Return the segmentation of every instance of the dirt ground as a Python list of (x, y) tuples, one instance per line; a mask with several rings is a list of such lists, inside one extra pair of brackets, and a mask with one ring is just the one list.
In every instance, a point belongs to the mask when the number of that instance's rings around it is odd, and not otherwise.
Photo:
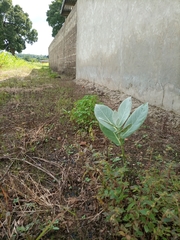
[[(103, 214), (104, 210), (96, 196), (98, 189), (98, 170), (95, 162), (100, 159), (111, 159), (121, 155), (120, 150), (106, 139), (97, 127), (93, 129), (91, 133), (80, 131), (75, 124), (70, 121), (67, 112), (71, 110), (74, 102), (87, 94), (97, 94), (101, 102), (114, 109), (118, 107), (120, 102), (127, 97), (124, 93), (109, 90), (101, 86), (95, 86), (85, 81), (77, 82), (65, 76), (53, 76), (46, 70), (33, 70), (29, 76), (8, 78), (5, 82), (0, 82), (0, 93), (4, 92), (7, 94), (0, 100), (0, 206), (1, 210), (0, 217), (0, 239), (59, 239), (82, 239), (87, 240), (121, 239), (113, 235), (111, 226), (106, 222)], [(126, 140), (125, 150), (129, 163), (135, 169), (147, 169), (157, 161), (162, 165), (172, 161), (177, 171), (180, 171), (180, 116), (150, 105), (147, 119), (140, 129)], [(133, 108), (140, 106), (140, 102), (133, 98)]]

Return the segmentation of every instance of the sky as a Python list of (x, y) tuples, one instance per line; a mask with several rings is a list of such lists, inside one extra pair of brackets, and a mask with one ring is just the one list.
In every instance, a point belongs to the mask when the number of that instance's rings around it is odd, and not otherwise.
[(28, 13), (29, 17), (33, 25), (32, 28), (36, 29), (38, 32), (38, 41), (32, 45), (28, 44), (26, 44), (26, 48), (22, 53), (34, 54), (39, 55), (48, 55), (48, 47), (52, 41), (53, 39), (52, 34), (52, 29), (48, 24), (46, 20), (46, 13), (48, 9), (49, 11), (49, 5), (51, 4), (52, 0), (12, 0), (13, 6), (18, 5), (22, 8), (25, 13)]

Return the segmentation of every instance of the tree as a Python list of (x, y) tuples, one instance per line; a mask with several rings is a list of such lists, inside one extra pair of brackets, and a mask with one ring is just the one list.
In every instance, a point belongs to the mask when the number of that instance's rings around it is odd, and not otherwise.
[(47, 18), (46, 21), (48, 22), (49, 26), (51, 26), (53, 28), (52, 31), (52, 36), (55, 37), (55, 36), (58, 32), (62, 26), (65, 20), (65, 18), (64, 17), (60, 15), (60, 11), (62, 3), (62, 0), (55, 0), (49, 5), (49, 9), (46, 13)]
[(26, 43), (31, 44), (32, 44), (38, 40), (38, 34), (36, 30), (32, 28), (32, 23), (27, 13), (24, 13), (23, 9), (18, 5), (13, 6), (12, 4), (12, 0), (0, 0), (0, 49), (4, 49), (10, 52), (15, 56), (15, 52), (19, 52), (18, 53), (22, 52), (22, 50), (26, 49)]
[(4, 26), (4, 22), (6, 17), (6, 13), (10, 10), (12, 4), (12, 0), (5, 0), (7, 1), (0, 0), (0, 49), (5, 49), (2, 46), (2, 42), (4, 41), (3, 32)]

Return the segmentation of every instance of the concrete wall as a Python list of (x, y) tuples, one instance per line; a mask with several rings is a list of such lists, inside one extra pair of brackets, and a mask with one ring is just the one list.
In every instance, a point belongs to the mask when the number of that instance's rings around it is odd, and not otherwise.
[(63, 26), (58, 33), (52, 42), (49, 47), (49, 62), (51, 69), (52, 69), (57, 72), (62, 73), (69, 75), (74, 75), (75, 77), (76, 69), (76, 45), (77, 25), (77, 11), (76, 6), (75, 6), (66, 20)]
[(78, 0), (77, 5), (77, 24), (78, 22), (77, 35), (76, 79), (85, 79), (106, 86), (111, 89), (120, 90), (144, 102), (148, 101), (150, 104), (158, 106), (180, 113), (180, 0), (97, 0)]

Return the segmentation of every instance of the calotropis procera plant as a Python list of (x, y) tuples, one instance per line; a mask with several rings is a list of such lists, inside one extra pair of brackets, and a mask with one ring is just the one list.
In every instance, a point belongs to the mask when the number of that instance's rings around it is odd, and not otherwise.
[(107, 106), (99, 104), (96, 104), (94, 110), (95, 115), (99, 123), (100, 127), (100, 128), (106, 137), (118, 146), (120, 146), (122, 151), (123, 161), (125, 160), (124, 145), (124, 140), (128, 137), (133, 133), (142, 125), (146, 118), (148, 113), (148, 103), (143, 104), (136, 108), (134, 112), (130, 115), (131, 111), (132, 103), (131, 97), (128, 97), (121, 103), (118, 109), (118, 111), (114, 110), (114, 111), (110, 108)]

